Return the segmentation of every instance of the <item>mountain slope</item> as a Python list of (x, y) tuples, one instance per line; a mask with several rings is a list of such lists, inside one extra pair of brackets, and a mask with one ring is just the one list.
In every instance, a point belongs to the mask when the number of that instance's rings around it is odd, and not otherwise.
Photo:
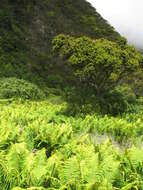
[(4, 0), (0, 9), (0, 28), (1, 44), (0, 69), (0, 76), (15, 76), (25, 78), (30, 78), (33, 72), (36, 74), (40, 74), (44, 71), (46, 75), (45, 66), (48, 67), (48, 63), (52, 62), (53, 58), (48, 59), (51, 55), (51, 44), (53, 37), (61, 33), (69, 34), (78, 36), (85, 35), (89, 36), (93, 38), (106, 38), (110, 40), (117, 41), (121, 39), (121, 36), (104, 20), (88, 2), (84, 0), (30, 0), (32, 1), (24, 0)]
[[(39, 1), (39, 3), (36, 3), (33, 10), (31, 15), (32, 21), (29, 26), (29, 29), (35, 33), (30, 37), (33, 37), (33, 41), (35, 42), (37, 46), (39, 45), (43, 47), (42, 50), (44, 47), (48, 48), (52, 38), (56, 35), (62, 33), (64, 33), (74, 35), (87, 35), (94, 38), (100, 38), (102, 37), (107, 38), (111, 40), (116, 40), (119, 38), (119, 34), (116, 32), (114, 30), (96, 11), (88, 2), (81, 0), (56, 0), (52, 1), (48, 0), (49, 1)], [(38, 37), (40, 39), (37, 41)]]

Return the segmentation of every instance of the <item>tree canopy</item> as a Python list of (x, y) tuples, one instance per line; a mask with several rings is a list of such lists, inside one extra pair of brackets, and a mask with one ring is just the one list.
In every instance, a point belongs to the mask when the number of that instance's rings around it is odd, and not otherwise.
[(138, 68), (140, 64), (142, 57), (140, 53), (132, 46), (127, 45), (123, 46), (105, 39), (100, 39), (94, 40), (85, 36), (77, 38), (62, 34), (58, 36), (53, 40), (53, 50), (61, 56), (68, 61), (69, 64), (73, 67), (74, 71), (74, 75), (82, 82), (89, 85), (94, 88), (98, 96), (101, 96), (105, 91), (107, 92), (115, 87), (125, 76), (130, 74)]

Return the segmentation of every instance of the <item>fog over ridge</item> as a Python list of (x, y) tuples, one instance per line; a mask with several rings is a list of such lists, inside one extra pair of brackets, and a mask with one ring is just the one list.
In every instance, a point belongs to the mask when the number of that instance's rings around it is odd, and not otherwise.
[(126, 37), (130, 43), (134, 44), (136, 47), (141, 48), (143, 49), (143, 1), (141, 0), (88, 0), (104, 18), (105, 19), (122, 35)]

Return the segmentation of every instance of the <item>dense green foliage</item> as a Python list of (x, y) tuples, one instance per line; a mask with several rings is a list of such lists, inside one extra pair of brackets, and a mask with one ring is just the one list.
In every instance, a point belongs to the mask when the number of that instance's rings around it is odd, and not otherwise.
[[(142, 145), (139, 143), (142, 138), (142, 131), (143, 127), (142, 122), (142, 111), (136, 114), (126, 114), (124, 118), (102, 117), (98, 115), (88, 115), (84, 118), (79, 117), (77, 118), (64, 116), (61, 111), (66, 105), (64, 102), (59, 104), (58, 96), (54, 100), (55, 104), (51, 103), (51, 98), (42, 102), (34, 102), (26, 101), (23, 103), (18, 101), (11, 103), (1, 101), (0, 118), (1, 118), (0, 133), (0, 186), (2, 190), (6, 190), (11, 189), (15, 190), (28, 189), (32, 190), (43, 189), (66, 189), (70, 190), (75, 189), (83, 189), (87, 190), (104, 189), (110, 190), (115, 189), (129, 190), (134, 188), (139, 189), (143, 189), (143, 166)], [(136, 143), (136, 147), (132, 145)]]
[[(143, 96), (143, 72), (141, 68), (143, 60), (142, 56), (136, 51), (134, 47), (128, 46), (126, 39), (120, 36), (96, 11), (87, 1), (83, 0), (1, 0), (0, 13), (0, 190), (120, 190), (143, 190), (143, 184), (143, 99), (139, 96)], [(55, 55), (52, 50), (52, 40), (54, 51), (63, 56), (61, 57)]]
[[(119, 41), (119, 42), (124, 41), (122, 37), (104, 20), (88, 2), (81, 0), (52, 0), (21, 0), (23, 1), (15, 0), (2, 0), (0, 8), (0, 77), (20, 77), (26, 79), (32, 80), (36, 80), (33, 75), (34, 74), (39, 77), (43, 76), (46, 81), (47, 73), (52, 68), (49, 68), (50, 63), (54, 63), (54, 59), (51, 55), (51, 43), (53, 38), (57, 35), (61, 33), (69, 34), (78, 36), (85, 35), (97, 38), (103, 37), (109, 39)], [(53, 69), (56, 74), (59, 74), (56, 69)]]
[(45, 97), (44, 92), (43, 92), (35, 85), (22, 79), (12, 78), (1, 78), (0, 81), (0, 98), (19, 98), (17, 97), (24, 99), (43, 99)]
[(53, 50), (57, 52), (71, 63), (74, 69), (74, 73), (82, 82), (86, 83), (95, 89), (97, 96), (101, 97), (104, 92), (107, 92), (117, 86), (121, 79), (125, 76), (130, 74), (130, 73), (138, 68), (141, 60), (141, 56), (139, 52), (137, 52), (135, 48), (127, 45), (122, 48), (117, 44), (113, 42), (104, 39), (98, 40), (92, 40), (86, 37), (75, 38), (68, 36), (62, 35), (58, 35), (53, 41)]
[[(94, 40), (87, 37), (83, 37), (77, 38), (71, 37), (62, 34), (58, 36), (53, 40), (53, 50), (65, 60), (67, 65), (71, 68), (71, 75), (75, 76), (78, 81), (78, 85), (82, 86), (85, 91), (90, 88), (92, 91), (91, 95), (95, 95), (103, 112), (114, 113), (120, 113), (126, 110), (128, 106), (127, 105), (128, 103), (132, 103), (134, 99), (127, 97), (133, 89), (125, 88), (121, 86), (126, 82), (127, 78), (133, 75), (134, 72), (139, 69), (142, 60), (142, 56), (134, 47), (127, 45), (122, 46), (114, 42), (109, 41), (105, 39)], [(133, 98), (136, 99), (134, 93), (134, 96), (132, 91)], [(107, 107), (112, 105), (111, 109)]]

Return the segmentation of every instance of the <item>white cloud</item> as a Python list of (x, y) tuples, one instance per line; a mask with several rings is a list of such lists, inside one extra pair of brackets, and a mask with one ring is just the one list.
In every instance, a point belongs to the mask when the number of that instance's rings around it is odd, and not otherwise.
[(129, 42), (130, 42), (140, 47), (143, 47), (143, 0), (88, 0), (107, 21), (119, 32), (123, 35), (128, 38)]

